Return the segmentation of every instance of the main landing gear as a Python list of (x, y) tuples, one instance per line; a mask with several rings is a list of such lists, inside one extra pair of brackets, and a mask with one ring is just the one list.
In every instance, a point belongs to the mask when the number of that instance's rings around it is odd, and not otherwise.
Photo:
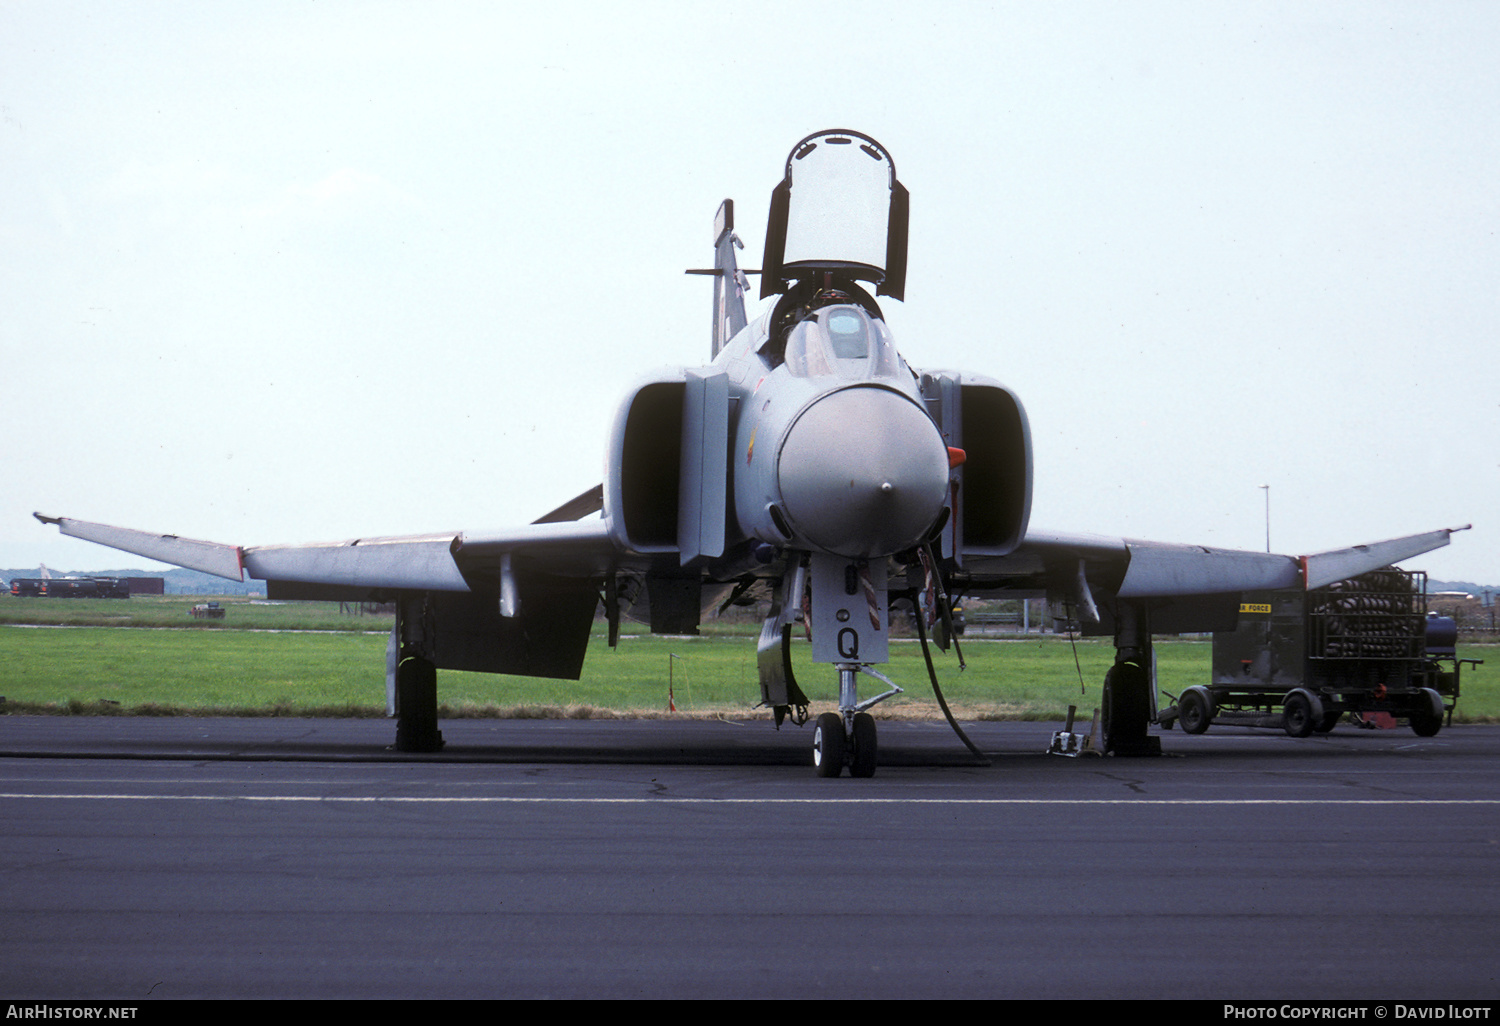
[[(852, 777), (867, 778), (873, 776), (877, 763), (877, 733), (874, 718), (865, 710), (903, 690), (877, 671), (864, 664), (841, 663), (835, 664), (840, 674), (840, 711), (820, 714), (815, 725), (813, 748), (813, 764), (819, 777), (839, 777), (847, 764)], [(858, 701), (856, 675), (862, 672), (884, 682), (890, 690), (862, 702)]]

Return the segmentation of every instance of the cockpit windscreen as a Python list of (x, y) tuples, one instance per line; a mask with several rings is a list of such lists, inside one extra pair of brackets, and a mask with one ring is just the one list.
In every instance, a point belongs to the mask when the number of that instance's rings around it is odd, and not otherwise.
[(833, 376), (845, 379), (860, 379), (898, 376), (902, 363), (884, 323), (873, 318), (861, 307), (853, 305), (835, 305), (823, 308), (788, 331), (784, 356), (789, 370), (795, 375), (809, 377)]

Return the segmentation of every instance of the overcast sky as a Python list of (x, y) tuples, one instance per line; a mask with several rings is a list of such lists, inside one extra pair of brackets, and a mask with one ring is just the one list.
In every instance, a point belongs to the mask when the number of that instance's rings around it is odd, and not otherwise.
[(38, 525), (32, 510), (245, 545), (499, 526), (527, 521), (600, 480), (608, 425), (627, 386), (650, 368), (707, 361), (711, 288), (682, 270), (711, 262), (711, 219), (721, 198), (736, 199), (748, 267), (759, 267), (767, 202), (792, 144), (817, 129), (853, 127), (883, 142), (912, 198), (907, 301), (883, 303), (898, 344), (913, 366), (985, 373), (1015, 388), (1030, 414), (1036, 461), (1033, 527), (1263, 549), (1268, 484), (1273, 549), (1298, 554), (1471, 522), (1450, 548), (1409, 563), (1436, 576), (1500, 584), (1500, 338), (1500, 4), (1482, 3), (908, 3), (602, 4), (0, 2), (0, 470), (0, 566), (90, 570), (141, 563)]

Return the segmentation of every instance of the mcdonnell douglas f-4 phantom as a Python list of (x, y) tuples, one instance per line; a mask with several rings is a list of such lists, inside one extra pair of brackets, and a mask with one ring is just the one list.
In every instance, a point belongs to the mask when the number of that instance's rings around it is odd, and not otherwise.
[[(436, 668), (577, 679), (601, 600), (614, 644), (623, 614), (648, 622), (653, 633), (696, 633), (703, 612), (728, 601), (771, 600), (757, 650), (761, 699), (782, 720), (806, 721), (808, 701), (790, 668), (793, 626), (800, 614), (810, 632), (813, 660), (837, 668), (839, 707), (816, 718), (812, 758), (820, 776), (870, 776), (877, 765), (875, 721), (866, 709), (900, 690), (875, 668), (887, 661), (893, 599), (910, 602), (920, 632), (931, 626), (940, 640), (953, 597), (1042, 594), (1072, 612), (1088, 633), (1113, 635), (1117, 657), (1104, 689), (1105, 748), (1120, 755), (1152, 753), (1152, 634), (1233, 628), (1241, 591), (1319, 587), (1446, 545), (1454, 528), (1302, 557), (1031, 530), (1032, 454), (1027, 416), (1015, 393), (987, 376), (911, 369), (898, 352), (875, 296), (904, 300), (909, 199), (885, 147), (862, 133), (834, 129), (798, 141), (772, 195), (762, 268), (749, 273), (737, 265), (732, 201), (725, 200), (716, 218), (714, 268), (714, 295), (711, 362), (639, 382), (627, 395), (613, 424), (603, 484), (527, 525), (508, 529), (303, 545), (240, 547), (39, 515), (65, 534), (234, 580), (264, 579), (269, 598), (394, 601), (398, 611), (388, 652), (387, 691), (400, 749), (437, 749)], [(777, 297), (753, 323), (746, 318), (747, 273), (761, 275), (760, 298)], [(860, 701), (860, 677), (879, 681), (886, 691)]]

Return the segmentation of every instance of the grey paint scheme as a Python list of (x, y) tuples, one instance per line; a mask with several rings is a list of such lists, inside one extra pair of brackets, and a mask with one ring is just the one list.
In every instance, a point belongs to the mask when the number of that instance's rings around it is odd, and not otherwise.
[[(1031, 475), (1029, 425), (1015, 395), (994, 380), (951, 372), (918, 373), (894, 356), (882, 374), (795, 373), (775, 349), (787, 300), (748, 323), (744, 311), (745, 276), (735, 263), (731, 207), (725, 205), (716, 224), (713, 362), (703, 368), (671, 368), (647, 377), (628, 393), (613, 424), (603, 484), (527, 525), (504, 529), (310, 544), (241, 547), (36, 514), (68, 535), (231, 579), (266, 579), (272, 593), (322, 598), (468, 596), (422, 607), (447, 611), (465, 624), (463, 665), (500, 672), (535, 673), (540, 626), (555, 609), (579, 656), (590, 628), (583, 611), (599, 596), (646, 616), (658, 630), (695, 630), (698, 614), (732, 587), (760, 581), (765, 592), (785, 586), (807, 554), (837, 550), (838, 557), (886, 560), (891, 581), (907, 580), (916, 546), (932, 539), (955, 594), (1048, 594), (1106, 625), (1126, 601), (1147, 602), (1153, 630), (1206, 630), (1223, 622), (1228, 598), (1242, 591), (1320, 586), (1446, 545), (1453, 528), (1304, 557), (1031, 530), (1029, 524)], [(853, 514), (832, 543), (821, 529), (846, 504), (866, 504), (865, 522), (884, 521), (881, 493), (904, 497), (897, 528), (878, 538), (849, 540), (862, 521)], [(837, 478), (852, 455), (872, 467), (885, 460), (892, 472), (816, 494), (816, 480)], [(968, 463), (952, 470), (950, 493), (932, 487), (933, 459), (945, 459), (944, 445), (968, 449)], [(829, 429), (841, 417), (805, 418), (809, 411), (857, 388), (860, 402), (835, 401), (822, 410), (859, 409), (847, 434)], [(856, 296), (841, 308), (849, 318), (867, 310), (869, 330), (890, 341), (872, 301)], [(965, 399), (1007, 418), (1004, 430), (964, 417)], [(519, 624), (492, 659), (478, 655), (486, 631), (502, 634)], [(788, 509), (782, 489), (794, 477), (814, 499)], [(869, 442), (891, 424), (913, 425), (912, 412), (926, 411), (904, 436)], [(905, 265), (905, 206), (890, 240)], [(791, 443), (799, 428), (822, 420), (816, 436)], [(571, 658), (551, 667), (561, 675), (578, 675)], [(892, 194), (907, 202), (891, 167)], [(798, 605), (788, 594), (781, 613)], [(822, 275), (815, 261), (802, 271)]]
[[(509, 555), (542, 564), (555, 575), (594, 578), (619, 569), (651, 570), (665, 554), (675, 563), (723, 555), (722, 532), (706, 545), (702, 534), (694, 533), (691, 547), (631, 547), (618, 530), (607, 503), (602, 518), (584, 521), (526, 525), (500, 531), (443, 534), (281, 546), (241, 547), (70, 519), (37, 516), (67, 535), (237, 581), (244, 578), (326, 585), (364, 591), (397, 590), (470, 592), (472, 576), (497, 578), (500, 556)], [(1028, 531), (1025, 542), (1003, 557), (969, 557), (962, 578), (970, 592), (1018, 590), (1068, 595), (1081, 560), (1091, 588), (1123, 598), (1206, 594), (1301, 587), (1316, 588), (1447, 545), (1455, 527), (1298, 558), (1292, 556), (1096, 536)], [(716, 486), (700, 506), (722, 503), (722, 477), (707, 476)]]

